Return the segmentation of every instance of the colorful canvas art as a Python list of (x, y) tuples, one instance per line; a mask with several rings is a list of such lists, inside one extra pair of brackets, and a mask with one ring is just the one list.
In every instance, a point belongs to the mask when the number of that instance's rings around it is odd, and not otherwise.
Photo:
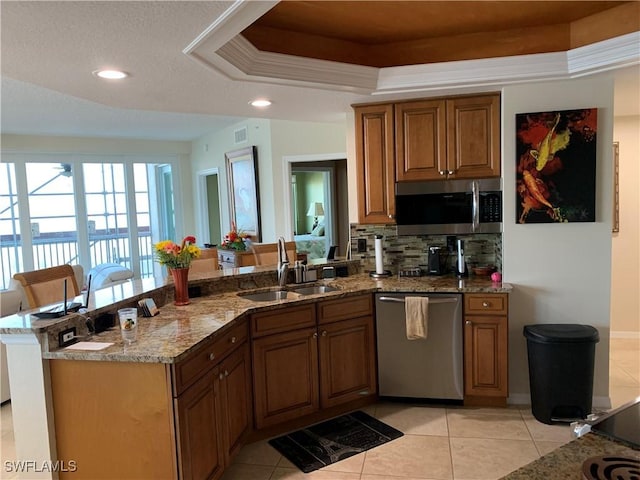
[(542, 223), (595, 222), (597, 108), (588, 109), (516, 114), (516, 145), (517, 159), (516, 188), (516, 222), (521, 223)]

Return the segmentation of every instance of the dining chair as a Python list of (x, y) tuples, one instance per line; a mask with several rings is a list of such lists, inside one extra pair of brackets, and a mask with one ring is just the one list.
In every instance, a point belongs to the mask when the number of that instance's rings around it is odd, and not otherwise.
[(205, 248), (201, 250), (200, 257), (192, 260), (189, 271), (197, 274), (217, 272), (219, 269), (218, 253), (217, 248)]
[(26, 298), (30, 308), (35, 308), (54, 303), (59, 302), (64, 300), (64, 280), (67, 279), (67, 298), (70, 300), (81, 293), (77, 283), (74, 270), (71, 265), (67, 264), (33, 271), (17, 273), (12, 277), (19, 282), (24, 290)]
[[(259, 266), (266, 265), (277, 265), (278, 261), (277, 243), (261, 243), (263, 244), (253, 243), (251, 247), (255, 258), (255, 264)], [(285, 247), (289, 261), (292, 264), (296, 261), (296, 244), (294, 241), (290, 241), (285, 243)]]

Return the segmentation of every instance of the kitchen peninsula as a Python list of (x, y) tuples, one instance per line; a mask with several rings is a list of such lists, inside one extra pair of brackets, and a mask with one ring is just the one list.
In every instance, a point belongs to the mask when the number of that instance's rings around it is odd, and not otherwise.
[[(91, 296), (89, 316), (93, 317), (135, 304), (140, 297), (153, 297), (162, 312), (156, 317), (141, 319), (136, 344), (124, 346), (118, 330), (109, 330), (85, 339), (91, 346), (100, 341), (111, 345), (99, 350), (78, 350), (57, 347), (58, 332), (74, 324), (80, 337), (86, 335), (85, 318), (78, 314), (56, 320), (37, 320), (27, 313), (4, 318), (0, 324), (3, 342), (8, 345), (10, 376), (20, 375), (21, 381), (16, 383), (14, 415), (23, 419), (14, 420), (18, 458), (76, 461), (78, 471), (91, 478), (184, 478), (219, 477), (254, 426), (267, 432), (303, 420), (316, 419), (361, 406), (376, 399), (375, 356), (372, 298), (373, 292), (457, 292), (467, 294), (507, 295), (512, 286), (474, 277), (461, 281), (453, 277), (394, 278), (375, 280), (358, 271), (357, 262), (348, 263), (352, 276), (321, 281), (337, 290), (260, 303), (237, 294), (272, 289), (276, 283), (275, 272), (270, 267), (249, 267), (225, 271), (212, 277), (194, 277), (189, 285), (201, 293), (185, 308), (172, 305), (172, 286), (161, 279), (147, 279), (98, 291)], [(341, 377), (323, 352), (323, 342), (332, 342), (342, 357), (335, 361), (341, 365), (353, 363), (356, 368)], [(287, 398), (268, 396), (278, 381), (287, 381)], [(298, 368), (297, 376), (274, 375), (269, 366)], [(303, 355), (304, 362), (290, 361), (292, 353)], [(291, 384), (290, 378), (306, 378), (299, 387)], [(283, 361), (278, 352), (287, 352)], [(325, 388), (333, 382), (333, 390)]]

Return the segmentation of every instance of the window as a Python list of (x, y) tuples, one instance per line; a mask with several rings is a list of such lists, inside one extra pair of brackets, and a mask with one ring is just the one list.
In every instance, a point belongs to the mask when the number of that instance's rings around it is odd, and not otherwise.
[(20, 240), (19, 208), (18, 204), (15, 171), (15, 167), (13, 163), (4, 163), (0, 165), (0, 265), (2, 276), (0, 288), (6, 289), (8, 286), (8, 282), (14, 273), (23, 270), (22, 255)]
[(40, 269), (69, 263), (73, 264), (78, 263), (78, 244), (75, 199), (72, 166), (67, 163), (26, 163), (26, 173), (34, 269)]
[(64, 264), (82, 264), (86, 272), (91, 268), (102, 263), (119, 263), (133, 270), (137, 278), (153, 275), (158, 265), (154, 263), (152, 239), (173, 238), (174, 233), (172, 164), (178, 160), (165, 158), (160, 164), (157, 158), (114, 156), (16, 155), (3, 153), (3, 162), (0, 166), (0, 250), (2, 275), (0, 288), (8, 288), (13, 273)]

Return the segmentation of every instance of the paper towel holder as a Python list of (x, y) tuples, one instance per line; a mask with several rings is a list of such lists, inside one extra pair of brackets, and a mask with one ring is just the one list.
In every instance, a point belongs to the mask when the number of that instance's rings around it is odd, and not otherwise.
[(379, 234), (375, 234), (375, 249), (376, 265), (376, 269), (370, 272), (370, 276), (373, 278), (383, 278), (390, 277), (392, 273), (388, 270), (385, 270), (383, 266), (382, 247), (382, 242), (383, 236)]

